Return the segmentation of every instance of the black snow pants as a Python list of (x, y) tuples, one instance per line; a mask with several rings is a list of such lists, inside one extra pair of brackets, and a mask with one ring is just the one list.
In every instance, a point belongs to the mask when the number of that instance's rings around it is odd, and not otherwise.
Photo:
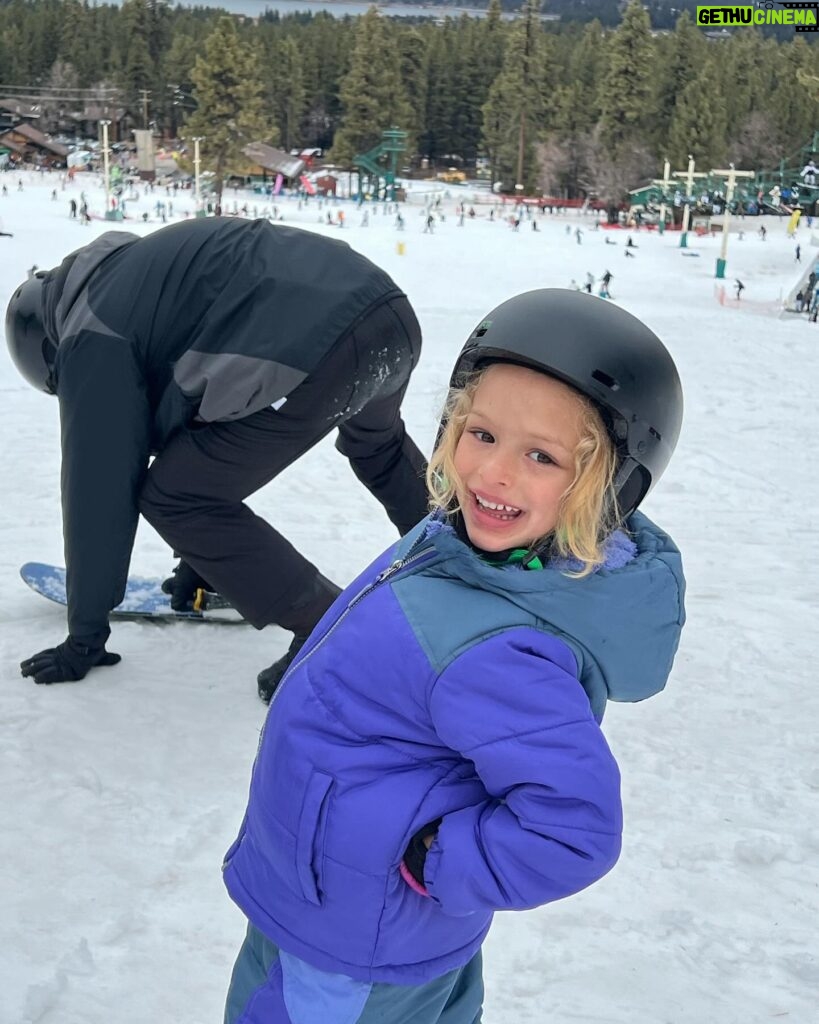
[[(274, 528), (251, 511), (243, 501), (271, 480), (337, 427), (336, 447), (348, 458), (357, 477), (381, 503), (402, 535), (426, 515), (425, 459), (407, 433), (399, 409), (421, 350), (421, 331), (410, 303), (401, 296), (379, 305), (351, 327), (309, 377), (293, 391), (279, 409), (268, 408), (241, 420), (195, 425), (174, 435), (150, 466), (140, 499), (140, 511), (174, 550), (221, 593), (258, 629), (273, 622), (288, 629), (288, 613), (311, 592), (318, 570)], [(329, 516), (333, 514), (329, 496), (323, 496)]]

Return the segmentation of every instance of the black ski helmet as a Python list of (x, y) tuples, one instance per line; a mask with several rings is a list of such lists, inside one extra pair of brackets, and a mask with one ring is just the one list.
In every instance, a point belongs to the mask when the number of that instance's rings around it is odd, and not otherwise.
[(679, 375), (670, 354), (656, 335), (637, 318), (603, 299), (575, 290), (551, 288), (528, 291), (505, 301), (486, 316), (472, 332), (458, 358), (451, 379), (451, 387), (461, 387), (472, 371), (495, 361), (511, 362), (543, 371), (568, 384), (592, 400), (599, 409), (619, 456), (615, 485), (621, 514), (625, 517), (635, 510), (665, 469), (677, 443), (682, 421), (683, 397)]
[(43, 281), (46, 273), (41, 272), (32, 276), (16, 289), (9, 303), (6, 314), (5, 327), (6, 340), (12, 360), (20, 373), (33, 387), (50, 394), (54, 393), (51, 378), (57, 347), (48, 337), (43, 323)]

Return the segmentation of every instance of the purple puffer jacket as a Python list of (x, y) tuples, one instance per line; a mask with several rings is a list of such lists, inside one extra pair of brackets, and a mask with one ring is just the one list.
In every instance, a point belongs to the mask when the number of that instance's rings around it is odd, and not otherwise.
[[(593, 635), (605, 647), (609, 623), (595, 611), (595, 592), (616, 601), (623, 597), (611, 580), (644, 563), (627, 581), (632, 597), (644, 590), (647, 604), (662, 608), (679, 636), (681, 590), (654, 552), (629, 553), (626, 566), (596, 574), (596, 581), (571, 579), (556, 570), (529, 571), (484, 563), (446, 527), (426, 521), (398, 546), (375, 562), (338, 599), (311, 636), (272, 701), (253, 770), (248, 808), (239, 836), (225, 858), (224, 877), (230, 895), (256, 927), (285, 950), (320, 969), (364, 980), (417, 985), (467, 962), (482, 942), (495, 910), (531, 908), (576, 893), (612, 868), (620, 852), (621, 816), (618, 769), (589, 704), (585, 676), (613, 677), (613, 669), (554, 624), (549, 608), (574, 607), (563, 590), (569, 585), (589, 594)], [(430, 897), (419, 895), (404, 882), (398, 870), (409, 840), (418, 829), (439, 817), (444, 819), (426, 860), (425, 881)], [(668, 601), (660, 601), (660, 588), (674, 593)]]

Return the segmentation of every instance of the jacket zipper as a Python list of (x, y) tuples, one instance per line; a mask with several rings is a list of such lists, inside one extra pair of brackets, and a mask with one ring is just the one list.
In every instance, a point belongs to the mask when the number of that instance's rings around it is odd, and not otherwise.
[[(393, 578), (401, 569), (430, 553), (430, 549), (417, 550), (426, 538), (426, 534), (422, 534), (414, 543), (403, 558), (394, 561), (377, 575), (373, 581), (365, 586), (350, 602), (336, 621), (311, 651), (296, 665), (291, 666), (286, 672), (271, 698), (267, 715), (260, 731), (257, 752), (261, 747), (270, 710), (294, 669), (310, 658), (323, 644), (331, 635), (352, 609), (356, 605), (369, 594), (388, 580)], [(227, 859), (222, 864), (223, 873), (228, 867), (231, 860)], [(255, 773), (256, 766), (254, 761), (253, 772)], [(243, 836), (240, 833), (239, 843)]]
[(354, 607), (373, 591), (387, 581), (391, 579), (401, 570), (429, 553), (429, 549), (421, 551), (416, 550), (426, 537), (422, 535), (413, 545), (404, 557), (396, 560), (383, 570), (352, 599), (336, 621), (307, 655), (296, 664), (290, 667), (286, 672), (271, 698), (269, 707), (272, 707), (294, 669), (300, 666), (311, 657), (330, 637)]

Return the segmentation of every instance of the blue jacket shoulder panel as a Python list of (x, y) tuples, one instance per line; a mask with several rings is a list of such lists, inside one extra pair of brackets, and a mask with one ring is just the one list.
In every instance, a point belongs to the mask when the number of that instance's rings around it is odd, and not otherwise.
[(601, 718), (607, 700), (638, 701), (661, 691), (668, 679), (684, 621), (684, 582), (680, 554), (672, 540), (641, 513), (634, 513), (626, 525), (634, 554), (624, 559), (622, 541), (615, 542), (612, 563), (579, 580), (566, 574), (570, 566), (551, 563), (540, 571), (526, 571), (517, 566), (496, 566), (482, 560), (447, 527), (426, 519), (427, 537), (423, 540), (424, 523), (400, 543), (398, 554), (404, 554), (414, 545), (428, 546), (434, 555), (408, 575), (399, 575), (392, 588), (431, 663), (440, 671), (460, 653), (489, 636), (518, 627), (539, 628), (561, 641), (574, 655), (577, 672), (597, 718)]

